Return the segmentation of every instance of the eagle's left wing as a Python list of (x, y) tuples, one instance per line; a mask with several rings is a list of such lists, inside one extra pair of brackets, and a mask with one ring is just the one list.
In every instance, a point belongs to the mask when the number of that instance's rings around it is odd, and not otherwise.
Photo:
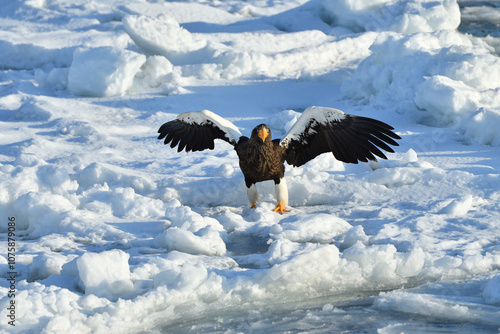
[(311, 160), (322, 153), (332, 152), (337, 160), (350, 163), (366, 162), (370, 160), (376, 160), (375, 156), (386, 159), (381, 149), (390, 152), (395, 152), (387, 144), (398, 146), (398, 143), (393, 139), (402, 139), (393, 132), (393, 128), (387, 124), (374, 119), (346, 114), (338, 109), (322, 107), (311, 107), (306, 109), (286, 135), (280, 142), (281, 146), (285, 148), (286, 152), (285, 158), (288, 163), (294, 166), (300, 166)]

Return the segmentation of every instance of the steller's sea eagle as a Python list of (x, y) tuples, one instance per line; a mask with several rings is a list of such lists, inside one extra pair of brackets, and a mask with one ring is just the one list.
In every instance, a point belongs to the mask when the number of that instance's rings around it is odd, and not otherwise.
[(285, 167), (284, 162), (297, 167), (302, 165), (323, 153), (331, 152), (338, 161), (356, 164), (360, 161), (376, 160), (375, 156), (386, 159), (381, 149), (390, 152), (394, 152), (388, 144), (398, 146), (394, 139), (401, 139), (388, 124), (374, 119), (346, 114), (338, 109), (312, 106), (306, 109), (283, 139), (271, 139), (271, 129), (265, 124), (260, 124), (252, 130), (250, 138), (243, 136), (234, 124), (210, 111), (189, 112), (178, 115), (176, 119), (163, 124), (158, 131), (160, 140), (165, 138), (164, 144), (170, 143), (171, 149), (178, 145), (178, 151), (200, 151), (214, 148), (214, 139), (221, 139), (233, 145), (239, 158), (239, 164), (244, 176), (248, 199), (253, 209), (258, 199), (256, 183), (272, 179), (275, 183), (276, 197), (278, 203), (274, 211), (281, 213), (290, 211), (285, 208), (288, 204), (288, 192), (284, 176)]

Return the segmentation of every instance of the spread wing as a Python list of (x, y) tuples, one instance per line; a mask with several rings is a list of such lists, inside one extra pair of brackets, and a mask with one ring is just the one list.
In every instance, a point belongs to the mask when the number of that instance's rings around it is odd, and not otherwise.
[(350, 163), (366, 162), (370, 160), (376, 160), (375, 156), (386, 159), (386, 157), (382, 151), (395, 152), (388, 144), (398, 146), (398, 143), (393, 139), (401, 139), (398, 135), (392, 132), (393, 128), (387, 124), (371, 118), (348, 115), (337, 109), (321, 107), (309, 107), (300, 117), (280, 143), (286, 150), (285, 160), (293, 166), (300, 166), (311, 160), (322, 153), (332, 152), (337, 160)]
[(170, 144), (170, 147), (173, 148), (178, 145), (178, 152), (182, 151), (185, 147), (186, 152), (193, 151), (201, 151), (207, 149), (214, 149), (214, 139), (221, 139), (235, 146), (241, 136), (240, 132), (234, 124), (210, 111), (204, 110), (199, 112), (189, 112), (178, 115), (177, 118), (162, 125), (158, 131), (160, 140), (164, 138), (164, 144)]

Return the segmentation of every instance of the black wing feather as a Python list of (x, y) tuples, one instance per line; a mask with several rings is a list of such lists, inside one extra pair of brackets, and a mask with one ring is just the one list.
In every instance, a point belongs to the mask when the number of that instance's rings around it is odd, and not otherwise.
[[(366, 143), (367, 140), (372, 140), (373, 138), (377, 139), (376, 138), (368, 134), (368, 135), (361, 133), (355, 131), (354, 129), (350, 128), (346, 128), (345, 131), (348, 132), (349, 136), (357, 138), (357, 141), (358, 145), (357, 149), (359, 152), (358, 156), (360, 161), (364, 162), (368, 162), (368, 160), (373, 160), (377, 159), (375, 157)], [(382, 142), (381, 142), (384, 146), (386, 144)]]
[[(358, 164), (358, 160), (363, 162), (367, 162), (369, 160), (366, 158), (370, 158), (374, 159), (373, 155), (370, 149), (366, 144), (367, 143), (357, 136), (352, 136), (351, 132), (346, 129), (342, 129), (344, 130), (339, 130), (338, 136), (344, 144), (348, 151), (352, 153), (350, 163)], [(349, 140), (352, 138), (354, 140)]]
[[(370, 142), (371, 142), (376, 146), (388, 152), (394, 153), (394, 150), (383, 141), (380, 139), (374, 136), (371, 136), (370, 138)], [(396, 144), (397, 146), (397, 143)]]
[(354, 155), (353, 149), (348, 141), (346, 141), (344, 135), (343, 137), (341, 133), (338, 129), (337, 131), (332, 132), (332, 137), (335, 138), (336, 143), (338, 143), (338, 149), (341, 150), (341, 154), (343, 158), (342, 162), (343, 161), (350, 163), (357, 163), (357, 160)]
[(172, 140), (173, 139), (173, 135), (172, 133), (168, 133), (168, 134), (165, 139), (164, 142), (165, 145), (169, 144)]
[(185, 136), (185, 143), (186, 141), (185, 148), (186, 152), (190, 152), (192, 149), (192, 144), (195, 140), (196, 142), (196, 131), (190, 128), (187, 132)]
[(300, 135), (296, 138), (291, 139), (287, 144), (286, 156), (285, 158), (288, 163), (294, 166), (300, 166), (313, 159), (320, 154), (328, 152), (332, 152), (336, 159), (348, 163), (358, 163), (358, 161), (366, 162), (369, 160), (376, 160), (376, 156), (380, 158), (387, 159), (382, 150), (393, 153), (395, 151), (388, 145), (399, 146), (395, 139), (401, 139), (398, 135), (393, 132), (393, 127), (383, 122), (371, 118), (347, 115), (343, 118), (337, 119), (324, 123), (319, 122), (313, 119), (309, 122)]
[(328, 152), (329, 150), (330, 149), (336, 159), (340, 161), (345, 161), (346, 159), (343, 153), (343, 149), (339, 144), (336, 137), (332, 131), (328, 132), (326, 137), (327, 139), (328, 147), (326, 147), (322, 146), (322, 150), (316, 150), (320, 153), (309, 156), (309, 159), (302, 159), (302, 161), (306, 161), (300, 164), (300, 165), (314, 158), (319, 154)]
[(394, 140), (389, 136), (384, 133), (380, 132), (380, 133), (373, 134), (379, 139), (386, 142), (391, 145), (398, 146), (397, 142)]
[(173, 138), (170, 144), (170, 147), (173, 148), (177, 145), (180, 140), (181, 136), (183, 131), (181, 132), (173, 133)]
[(190, 128), (187, 128), (180, 138), (177, 150), (177, 152), (180, 152), (185, 148), (188, 141), (188, 137), (190, 136), (191, 130)]
[(170, 148), (174, 148), (178, 145), (177, 151), (179, 152), (186, 148), (186, 152), (193, 151), (201, 151), (207, 149), (214, 149), (214, 139), (221, 139), (232, 144), (223, 131), (211, 122), (209, 120), (203, 124), (189, 123), (176, 119), (162, 125), (158, 131), (159, 135), (157, 139), (161, 139), (165, 138), (164, 144), (170, 144)]

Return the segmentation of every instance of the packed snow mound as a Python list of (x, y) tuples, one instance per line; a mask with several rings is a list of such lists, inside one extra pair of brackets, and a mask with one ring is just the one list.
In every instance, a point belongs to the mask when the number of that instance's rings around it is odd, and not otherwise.
[(495, 276), (485, 284), (485, 285), (482, 292), (483, 297), (488, 304), (500, 305), (500, 276)]
[(146, 60), (146, 56), (131, 51), (110, 47), (100, 47), (98, 48), (80, 48), (76, 49), (73, 55), (73, 61), (70, 67), (68, 77), (68, 89), (73, 93), (77, 95), (88, 96), (97, 96), (99, 97), (120, 95), (126, 92), (132, 85), (134, 77)]
[(66, 257), (56, 253), (54, 254), (41, 254), (33, 258), (33, 262), (29, 266), (28, 281), (32, 282), (45, 279), (53, 275), (57, 275), (61, 272), (62, 266), (66, 263), (67, 259)]
[(460, 11), (456, 0), (435, 1), (429, 0), (406, 0), (402, 1), (382, 0), (373, 1), (369, 0), (326, 0), (322, 3), (325, 9), (325, 14), (329, 16), (332, 21), (332, 24), (348, 28), (355, 32), (366, 31), (391, 31), (408, 34), (420, 32), (429, 32), (441, 30), (453, 30), (457, 28), (460, 23)]
[(480, 107), (476, 111), (469, 114), (465, 117), (461, 123), (461, 127), (465, 130), (466, 135), (479, 143), (487, 145), (500, 145), (500, 136), (498, 130), (500, 123), (500, 108), (496, 107)]
[(65, 224), (69, 222), (69, 216), (71, 211), (75, 209), (75, 205), (66, 198), (60, 195), (51, 195), (47, 194), (44, 196), (38, 192), (30, 192), (16, 199), (13, 203), (13, 208), (22, 223), (19, 228), (28, 230), (29, 234), (35, 238), (42, 236), (49, 233), (53, 233), (63, 229)]
[(217, 231), (210, 227), (204, 228), (196, 232), (192, 232), (187, 230), (176, 227), (171, 227), (155, 238), (155, 245), (159, 247), (164, 247), (169, 250), (175, 250), (194, 255), (206, 255), (217, 256), (224, 255), (226, 251), (226, 246), (224, 242)]
[(200, 50), (206, 46), (207, 42), (203, 39), (194, 37), (190, 32), (180, 26), (178, 22), (170, 16), (162, 15), (156, 17), (140, 16), (135, 16), (132, 15), (124, 17), (123, 22), (124, 28), (137, 45), (143, 50), (148, 53), (158, 55), (162, 55), (168, 58), (172, 61), (185, 63), (196, 62), (188, 56), (195, 51)]
[(118, 297), (130, 293), (134, 291), (133, 283), (130, 279), (130, 273), (128, 261), (130, 256), (126, 253), (120, 250), (113, 250), (107, 251), (100, 253), (86, 253), (76, 260), (80, 279), (83, 285), (86, 294), (92, 294), (99, 297), (109, 297), (107, 298)]
[(163, 271), (159, 273), (155, 276), (154, 282), (156, 287), (164, 285), (168, 287), (170, 291), (171, 290), (189, 292), (199, 287), (201, 283), (207, 279), (208, 273), (205, 267), (198, 265), (188, 265), (184, 266), (178, 266), (168, 270)]
[(409, 35), (382, 33), (371, 47), (372, 54), (364, 60), (354, 72), (351, 78), (342, 84), (342, 91), (349, 97), (380, 106), (386, 106), (389, 101), (401, 112), (416, 114), (422, 124), (437, 126), (455, 125), (463, 129), (469, 140), (489, 144), (498, 143), (498, 135), (491, 130), (498, 125), (497, 109), (498, 97), (497, 92), (500, 88), (500, 59), (491, 54), (491, 48), (482, 42), (451, 31), (440, 31), (433, 33), (420, 33)]
[(48, 49), (44, 47), (26, 43), (18, 43), (2, 40), (0, 43), (0, 48), (2, 51), (3, 56), (0, 62), (0, 67), (4, 68), (23, 69), (34, 69), (48, 64), (55, 65), (60, 67), (67, 66), (71, 63), (71, 55), (74, 50), (73, 48), (57, 49)]
[(131, 90), (132, 93), (146, 93), (156, 90), (167, 95), (174, 95), (188, 92), (178, 85), (172, 63), (166, 58), (162, 56), (149, 56), (139, 71), (135, 76), (133, 86)]
[(424, 316), (428, 319), (434, 319), (437, 321), (444, 321), (492, 323), (498, 325), (499, 320), (493, 320), (492, 315), (496, 312), (488, 310), (478, 310), (479, 304), (455, 302), (452, 298), (445, 296), (440, 296), (412, 293), (400, 291), (393, 291), (395, 292), (383, 293), (376, 301), (376, 307), (386, 311), (393, 311), (405, 313), (412, 315)]
[(178, 200), (173, 200), (168, 204), (165, 215), (168, 220), (168, 228), (161, 234), (154, 238), (156, 247), (163, 247), (169, 250), (175, 250), (190, 254), (197, 255), (201, 254), (215, 256), (223, 256), (226, 252), (226, 245), (220, 234), (225, 234), (223, 226), (214, 218), (204, 217), (193, 211), (188, 206), (182, 206)]
[(390, 281), (396, 281), (404, 277), (410, 277), (417, 276), (421, 271), (424, 265), (425, 253), (420, 249), (416, 249), (409, 253), (399, 254), (393, 245), (378, 245), (366, 246), (360, 240), (352, 246), (344, 251), (343, 255), (344, 259), (357, 263), (364, 276), (373, 284), (378, 285)]
[[(309, 72), (323, 74), (327, 71), (338, 68), (345, 60), (345, 53), (348, 49), (350, 56), (361, 59), (367, 56), (367, 48), (373, 41), (374, 36), (369, 34), (360, 36), (337, 38), (318, 30), (302, 30), (285, 34), (280, 32), (263, 30), (254, 33), (244, 32), (239, 34), (221, 33), (210, 35), (199, 33), (192, 33), (180, 25), (173, 17), (164, 15), (154, 16), (130, 15), (123, 18), (124, 28), (139, 48), (147, 55), (159, 55), (165, 57), (174, 65), (173, 72), (182, 77), (215, 80), (229, 80), (239, 78), (284, 77), (295, 77), (299, 75), (310, 75)], [(342, 81), (346, 75), (334, 80)], [(240, 37), (244, 36), (244, 43)], [(174, 84), (176, 80), (171, 78)]]
[(283, 222), (280, 226), (281, 231), (270, 235), (274, 238), (284, 238), (294, 242), (305, 242), (328, 243), (336, 236), (345, 234), (351, 227), (351, 225), (342, 219), (325, 214), (320, 214), (314, 217), (302, 216), (293, 217), (290, 221)]
[(306, 290), (310, 283), (315, 281), (313, 294), (332, 293), (338, 292), (340, 286), (349, 291), (356, 290), (360, 285), (370, 289), (379, 289), (384, 286), (390, 285), (397, 286), (411, 278), (420, 277), (425, 267), (425, 252), (421, 249), (417, 248), (410, 252), (398, 252), (394, 245), (365, 245), (359, 241), (342, 252), (334, 245), (308, 244), (300, 244), (284, 239), (280, 239), (273, 242), (268, 253), (268, 262), (273, 265), (262, 278), (264, 286), (275, 293), (283, 289), (283, 285), (297, 292)]

